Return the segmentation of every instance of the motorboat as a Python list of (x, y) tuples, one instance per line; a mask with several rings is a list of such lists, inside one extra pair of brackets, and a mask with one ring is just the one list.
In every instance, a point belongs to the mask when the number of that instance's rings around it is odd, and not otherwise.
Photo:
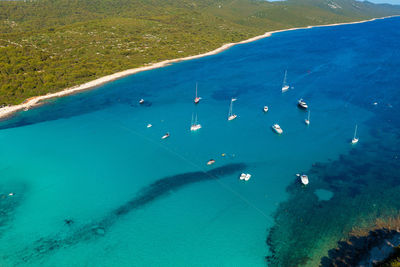
[(165, 139), (169, 137), (170, 135), (171, 134), (167, 133), (163, 136), (162, 135), (162, 139)]
[(268, 106), (264, 106), (263, 110), (265, 113), (268, 112), (269, 109)]
[(207, 163), (207, 165), (211, 165), (215, 163), (215, 160), (214, 159), (210, 159)]
[(144, 103), (144, 99), (140, 99), (139, 104), (143, 104)]
[(282, 128), (277, 124), (273, 124), (275, 125), (272, 125), (272, 129), (278, 134), (282, 134), (283, 132)]
[(302, 109), (307, 109), (308, 107), (307, 103), (302, 99), (301, 98), (298, 102), (298, 107)]
[(306, 186), (307, 185), (309, 184), (309, 180), (307, 175), (303, 174), (302, 175), (298, 174), (295, 175), (300, 178), (301, 183)]

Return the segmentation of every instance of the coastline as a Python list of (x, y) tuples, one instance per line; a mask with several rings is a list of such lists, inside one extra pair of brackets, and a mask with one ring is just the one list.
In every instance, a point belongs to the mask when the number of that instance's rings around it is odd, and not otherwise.
[(327, 27), (363, 23), (372, 21), (400, 16), (400, 15), (392, 15), (394, 16), (389, 16), (359, 21), (338, 23), (322, 25), (300, 27), (271, 31), (265, 33), (236, 43), (227, 43), (216, 49), (202, 54), (167, 60), (145, 66), (135, 68), (126, 70), (102, 77), (83, 84), (68, 88), (58, 92), (29, 98), (20, 104), (16, 105), (7, 106), (0, 108), (0, 119), (5, 119), (11, 116), (18, 111), (35, 107), (40, 105), (42, 101), (65, 96), (91, 89), (112, 81), (131, 75), (141, 72), (164, 67), (174, 63), (200, 58), (217, 54), (222, 52), (236, 45), (248, 43), (269, 37), (275, 33), (304, 29), (309, 29), (317, 27)]

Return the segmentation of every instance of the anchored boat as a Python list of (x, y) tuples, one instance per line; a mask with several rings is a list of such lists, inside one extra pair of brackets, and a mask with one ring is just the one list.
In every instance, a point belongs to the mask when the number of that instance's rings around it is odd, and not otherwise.
[(289, 88), (289, 86), (286, 82), (287, 74), (287, 70), (285, 70), (284, 79), (283, 78), (282, 89), (281, 87), (282, 92), (284, 92), (288, 90)]
[(228, 116), (228, 121), (229, 121), (233, 120), (237, 118), (237, 115), (233, 113), (233, 102), (237, 100), (236, 98), (232, 98), (230, 104), (230, 106)]
[(272, 129), (278, 134), (282, 134), (283, 132), (282, 128), (277, 124), (273, 124), (275, 125), (272, 125)]

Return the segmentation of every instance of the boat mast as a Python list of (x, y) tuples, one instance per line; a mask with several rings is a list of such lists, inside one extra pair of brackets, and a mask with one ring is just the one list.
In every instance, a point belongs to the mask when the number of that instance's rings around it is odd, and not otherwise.
[(286, 86), (286, 80), (287, 74), (287, 70), (285, 70), (285, 75), (284, 76), (283, 83), (282, 87)]
[(228, 116), (231, 116), (232, 115), (232, 111), (233, 99), (231, 99), (230, 108), (229, 107), (229, 112)]
[(354, 135), (353, 139), (356, 139), (356, 137), (358, 125), (356, 124)]

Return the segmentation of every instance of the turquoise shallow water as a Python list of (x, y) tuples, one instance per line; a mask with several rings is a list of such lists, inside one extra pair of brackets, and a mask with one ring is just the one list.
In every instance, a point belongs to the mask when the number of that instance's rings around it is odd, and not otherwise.
[[(237, 46), (217, 55), (172, 65), (165, 68), (145, 72), (109, 83), (94, 90), (51, 101), (40, 108), (20, 113), (13, 118), (0, 124), (0, 163), (1, 179), (0, 190), (4, 195), (14, 191), (14, 196), (4, 196), (0, 208), (5, 211), (4, 219), (0, 221), (0, 261), (6, 266), (266, 266), (265, 256), (271, 255), (266, 240), (270, 228), (276, 224), (276, 210), (291, 194), (287, 187), (297, 186), (295, 173), (309, 171), (315, 162), (328, 163), (355, 149), (349, 143), (357, 123), (361, 142), (356, 149), (362, 149), (361, 143), (377, 142), (369, 123), (376, 117), (377, 110), (396, 109), (398, 76), (393, 70), (400, 62), (399, 43), (399, 19), (388, 19), (362, 24), (301, 30), (276, 34), (269, 38)], [(307, 127), (304, 123), (307, 113), (297, 108), (295, 103), (303, 97), (311, 107), (311, 124)], [(194, 134), (189, 131), (192, 112), (197, 112), (203, 128)], [(230, 97), (238, 97), (233, 107), (239, 118), (229, 123), (227, 119)], [(292, 88), (283, 95), (280, 91), (284, 70), (288, 68), (288, 81)], [(203, 99), (197, 107), (193, 103), (195, 82), (199, 84), (199, 94)], [(277, 121), (285, 131), (281, 136), (274, 134), (270, 127)], [(241, 182), (238, 177), (243, 170), (253, 175), (249, 182)], [(318, 172), (310, 173), (310, 184), (319, 179)], [(159, 139), (166, 131), (172, 134), (167, 140)], [(210, 167), (205, 162), (214, 157), (216, 163)], [(262, 111), (264, 104), (271, 108), (265, 115)], [(147, 100), (145, 105), (138, 105), (139, 98)], [(386, 120), (394, 114), (382, 113)], [(64, 219), (72, 219), (74, 223), (67, 225)], [(154, 124), (152, 128), (145, 128), (148, 123)], [(397, 127), (394, 119), (390, 122)]]

